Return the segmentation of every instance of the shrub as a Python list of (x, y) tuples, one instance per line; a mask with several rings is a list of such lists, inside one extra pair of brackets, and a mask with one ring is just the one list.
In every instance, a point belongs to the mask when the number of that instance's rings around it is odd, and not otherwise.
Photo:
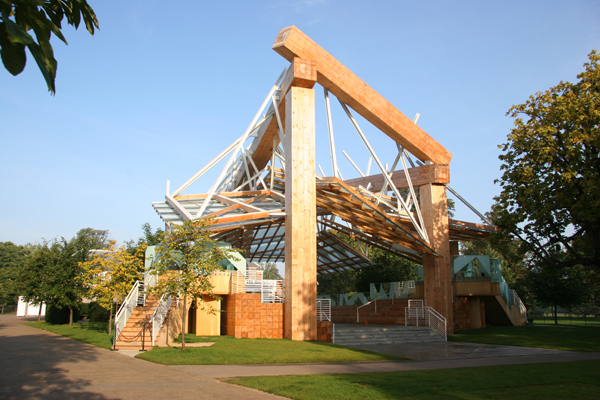
[[(51, 305), (46, 308), (45, 320), (47, 323), (54, 324), (69, 324), (69, 318), (70, 312), (69, 308), (60, 308)], [(73, 309), (73, 321), (76, 322), (78, 318), (79, 314), (79, 309)]]

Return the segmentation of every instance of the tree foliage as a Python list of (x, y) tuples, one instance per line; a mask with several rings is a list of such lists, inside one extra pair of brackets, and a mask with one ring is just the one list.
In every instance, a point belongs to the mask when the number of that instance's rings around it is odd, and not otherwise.
[(370, 267), (366, 267), (359, 270), (343, 271), (318, 276), (319, 287), (317, 288), (318, 294), (340, 294), (354, 292), (370, 292), (370, 283), (381, 283), (402, 281), (415, 279), (415, 274), (414, 270), (415, 264), (405, 259), (392, 254), (378, 248), (372, 247), (345, 234), (332, 230), (330, 232), (368, 258), (375, 264)]
[[(545, 91), (532, 95), (526, 103), (511, 107), (507, 114), (516, 119), (507, 142), (500, 147), (504, 153), (500, 157), (503, 174), (499, 181), (503, 191), (496, 199), (497, 225), (517, 236), (541, 265), (558, 267), (582, 265), (588, 269), (600, 272), (599, 246), (600, 242), (600, 94), (600, 80), (599, 57), (595, 50), (589, 54), (589, 61), (575, 83), (563, 82)], [(564, 257), (554, 257), (564, 252)]]
[(415, 272), (415, 268), (416, 264), (410, 261), (387, 252), (378, 248), (372, 248), (370, 251), (370, 259), (374, 264), (374, 266), (362, 268), (357, 272), (356, 279), (356, 290), (360, 292), (366, 292), (370, 291), (370, 283), (379, 283), (396, 282), (416, 279)]
[(102, 253), (93, 255), (92, 259), (85, 262), (79, 263), (83, 273), (81, 276), (84, 286), (89, 288), (88, 296), (96, 301), (102, 307), (110, 311), (108, 329), (108, 333), (111, 334), (111, 323), (113, 304), (120, 303), (124, 300), (135, 281), (141, 278), (141, 272), (144, 268), (143, 260), (143, 256), (146, 246), (143, 244), (136, 249), (139, 254), (130, 254), (123, 245), (118, 249), (115, 241), (111, 241), (108, 246)]
[[(196, 301), (197, 307), (208, 312), (218, 312), (205, 304), (202, 297), (206, 294), (218, 297), (211, 294), (213, 287), (211, 283), (211, 276), (214, 271), (220, 269), (219, 262), (226, 257), (226, 250), (219, 248), (210, 236), (210, 232), (206, 229), (208, 221), (204, 220), (185, 221), (182, 225), (171, 225), (169, 230), (165, 233), (163, 241), (157, 249), (157, 261), (153, 263), (149, 273), (157, 275), (161, 278), (151, 290), (160, 296), (164, 294), (168, 296), (183, 297), (182, 327), (185, 327), (185, 318), (187, 310), (187, 301), (188, 297)], [(185, 329), (182, 329), (182, 349), (185, 349)]]
[(62, 32), (62, 23), (65, 18), (68, 24), (74, 26), (77, 30), (82, 20), (92, 36), (99, 27), (95, 13), (85, 0), (0, 0), (0, 56), (5, 67), (11, 74), (16, 76), (24, 70), (26, 62), (26, 55), (25, 48), (27, 48), (34, 57), (51, 93), (55, 93), (55, 80), (57, 68), (57, 64), (50, 41), (52, 34), (56, 35), (60, 40), (68, 44)]
[(18, 284), (18, 273), (25, 263), (27, 258), (31, 253), (33, 247), (29, 245), (25, 246), (16, 245), (11, 242), (0, 242), (0, 304), (14, 304), (19, 293)]
[(36, 304), (43, 302), (50, 306), (69, 309), (69, 324), (71, 325), (73, 321), (74, 310), (80, 306), (82, 298), (86, 295), (87, 288), (83, 279), (83, 271), (80, 264), (90, 259), (89, 250), (103, 248), (108, 245), (108, 230), (95, 230), (91, 228), (84, 228), (77, 232), (76, 236), (69, 241), (64, 238), (47, 241), (37, 246), (25, 264), (19, 275), (19, 285), (26, 299)]
[[(589, 276), (583, 266), (579, 265), (568, 267), (559, 267), (555, 265), (548, 265), (538, 264), (528, 272), (528, 283), (536, 299), (536, 303), (544, 307), (549, 306), (553, 308), (555, 319), (555, 324), (557, 324), (557, 307), (561, 307), (570, 310), (580, 305), (587, 303), (591, 300), (592, 290), (592, 285), (590, 285)], [(560, 258), (560, 255), (555, 255), (556, 258)]]
[(263, 274), (263, 279), (272, 280), (283, 280), (276, 265), (276, 263), (272, 262), (266, 262), (262, 264)]

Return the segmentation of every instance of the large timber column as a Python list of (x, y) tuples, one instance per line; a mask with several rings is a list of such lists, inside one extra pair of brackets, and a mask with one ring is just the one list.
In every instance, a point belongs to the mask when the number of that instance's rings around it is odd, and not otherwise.
[(420, 187), (420, 198), (424, 223), (433, 249), (443, 257), (441, 258), (425, 254), (423, 258), (424, 276), (424, 301), (426, 306), (432, 307), (447, 319), (447, 330), (450, 335), (454, 331), (452, 285), (451, 260), (449, 237), (449, 228), (446, 191), (445, 185), (427, 184)]
[(315, 94), (312, 88), (316, 80), (316, 62), (294, 59), (287, 74), (282, 83), (282, 97), (285, 93), (285, 193), (286, 207), (285, 236), (285, 295), (284, 318), (284, 337), (293, 340), (317, 340), (316, 295), (316, 205), (315, 168)]

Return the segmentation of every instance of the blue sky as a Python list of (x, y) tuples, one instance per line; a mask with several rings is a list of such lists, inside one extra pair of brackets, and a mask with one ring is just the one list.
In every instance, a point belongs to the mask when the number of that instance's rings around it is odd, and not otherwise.
[[(412, 119), (419, 112), (419, 125), (452, 153), (451, 186), (483, 212), (488, 211), (500, 188), (492, 182), (500, 176), (497, 145), (505, 142), (513, 121), (505, 115), (510, 107), (564, 80), (575, 81), (590, 51), (600, 47), (600, 1), (504, 1), (500, 2), (460, 1), (261, 1), (179, 2), (88, 0), (97, 13), (101, 29), (92, 37), (84, 30), (65, 29), (68, 46), (53, 38), (58, 67), (56, 96), (51, 96), (31, 56), (24, 72), (16, 77), (0, 69), (0, 188), (0, 240), (23, 244), (59, 236), (70, 238), (81, 228), (107, 229), (120, 242), (141, 236), (141, 224), (162, 225), (150, 202), (163, 200), (167, 179), (176, 188), (243, 133), (272, 85), (287, 62), (270, 48), (281, 28), (294, 24)], [(339, 160), (345, 179), (358, 175), (340, 153), (345, 149), (363, 170), (369, 158), (339, 105), (333, 111)], [(317, 87), (317, 161), (330, 176), (330, 166), (322, 88)], [(359, 119), (360, 124), (384, 162), (393, 162), (391, 140)], [(192, 186), (186, 193), (206, 193), (219, 171)], [(456, 218), (478, 223), (478, 217), (459, 205)]]

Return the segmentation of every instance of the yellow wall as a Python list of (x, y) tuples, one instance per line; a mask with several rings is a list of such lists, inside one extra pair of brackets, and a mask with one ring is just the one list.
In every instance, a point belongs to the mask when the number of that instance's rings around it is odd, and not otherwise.
[(203, 298), (204, 302), (199, 302), (200, 307), (196, 310), (196, 325), (195, 334), (198, 336), (217, 336), (221, 334), (221, 300), (216, 300), (210, 296), (204, 295)]
[(231, 279), (229, 275), (210, 275), (210, 282), (213, 286), (212, 293), (218, 295), (225, 295), (229, 294), (230, 290), (230, 279)]

